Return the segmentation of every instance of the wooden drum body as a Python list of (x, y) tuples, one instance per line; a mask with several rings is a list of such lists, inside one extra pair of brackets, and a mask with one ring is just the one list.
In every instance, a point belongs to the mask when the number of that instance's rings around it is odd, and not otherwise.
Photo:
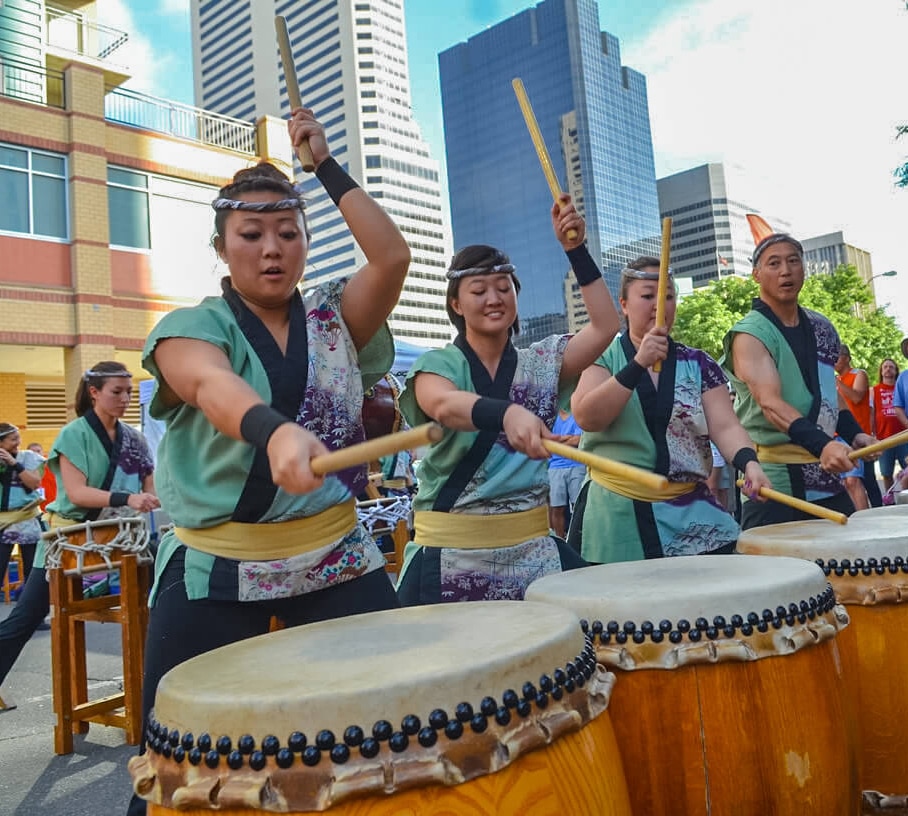
[(48, 569), (62, 567), (67, 574), (86, 574), (119, 568), (122, 554), (134, 554), (138, 556), (140, 563), (151, 561), (150, 540), (150, 530), (144, 517), (134, 516), (124, 516), (116, 518), (93, 521), (53, 528), (41, 535), (46, 544), (46, 565)]
[(765, 555), (789, 555), (817, 562), (827, 575), (839, 603), (846, 605), (852, 624), (838, 639), (857, 722), (860, 752), (860, 782), (868, 805), (902, 807), (908, 804), (908, 639), (905, 634), (908, 629), (908, 518), (891, 507), (856, 513), (845, 527), (821, 520), (785, 523), (743, 531), (737, 546), (741, 552)]
[(149, 802), (148, 814), (200, 814), (211, 810), (241, 816), (268, 811), (297, 813), (323, 811), (346, 816), (403, 814), (545, 816), (556, 813), (629, 815), (628, 792), (607, 706), (614, 676), (596, 664), (593, 647), (567, 611), (518, 601), (418, 607), (361, 615), (280, 631), (221, 648), (177, 666), (162, 679), (148, 731), (148, 753), (129, 762), (136, 792)]
[(578, 615), (594, 639), (598, 660), (618, 674), (610, 711), (624, 765), (633, 812), (650, 816), (678, 816), (715, 814), (795, 816), (810, 814), (853, 816), (861, 811), (852, 734), (835, 635), (847, 620), (820, 568), (795, 559), (754, 559), (741, 556), (696, 556), (604, 565), (543, 577), (528, 587), (527, 600), (561, 604)]

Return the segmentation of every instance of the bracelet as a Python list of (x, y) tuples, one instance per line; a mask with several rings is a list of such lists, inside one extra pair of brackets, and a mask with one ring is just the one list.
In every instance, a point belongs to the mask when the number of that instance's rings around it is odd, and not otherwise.
[(855, 436), (863, 432), (863, 430), (849, 409), (841, 409), (839, 413), (837, 422), (836, 431), (841, 438), (851, 445)]
[(320, 163), (315, 171), (315, 175), (321, 182), (326, 191), (337, 206), (342, 198), (348, 191), (360, 187), (357, 183), (338, 163), (333, 157), (329, 157)]
[(633, 392), (647, 370), (633, 358), (628, 364), (614, 375), (614, 379), (621, 385), (629, 390)]
[(288, 418), (270, 406), (264, 403), (258, 403), (247, 410), (240, 421), (240, 433), (243, 439), (258, 448), (265, 450), (271, 437), (278, 427), (289, 422)]
[(742, 473), (744, 472), (747, 464), (753, 461), (758, 463), (758, 457), (756, 451), (751, 447), (744, 447), (740, 448), (733, 458), (732, 463), (736, 470)]
[(823, 449), (829, 442), (833, 441), (831, 437), (805, 417), (800, 417), (790, 424), (787, 432), (789, 437), (794, 443), (803, 447), (816, 457), (820, 457)]
[(510, 401), (485, 397), (481, 397), (472, 405), (471, 420), (476, 430), (489, 431), (503, 431), (504, 414), (512, 404)]
[(597, 280), (602, 278), (602, 273), (591, 256), (586, 245), (582, 245), (567, 251), (566, 254), (570, 262), (579, 286), (583, 287)]
[(111, 492), (110, 495), (108, 506), (114, 508), (127, 506), (130, 493), (120, 492)]

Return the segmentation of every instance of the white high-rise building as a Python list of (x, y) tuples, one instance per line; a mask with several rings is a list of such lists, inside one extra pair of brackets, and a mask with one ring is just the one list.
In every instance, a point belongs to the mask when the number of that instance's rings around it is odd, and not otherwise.
[[(447, 202), (442, 196), (438, 161), (432, 158), (411, 112), (403, 0), (308, 0), (195, 0), (191, 3), (196, 105), (245, 120), (265, 114), (288, 115), (289, 104), (274, 31), (274, 15), (286, 17), (303, 101), (324, 124), (333, 156), (384, 208), (400, 228), (411, 249), (412, 262), (401, 298), (389, 322), (396, 337), (423, 346), (443, 344), (453, 333), (445, 311), (446, 267), (453, 251)], [(365, 260), (338, 212), (313, 175), (300, 173), (313, 237), (307, 267), (307, 280), (325, 279), (353, 273)]]

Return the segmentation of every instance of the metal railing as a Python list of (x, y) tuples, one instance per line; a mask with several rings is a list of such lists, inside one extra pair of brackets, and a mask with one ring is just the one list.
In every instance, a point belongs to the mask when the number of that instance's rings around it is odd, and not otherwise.
[(123, 88), (110, 89), (105, 98), (105, 118), (112, 121), (255, 156), (256, 148), (255, 127), (252, 123)]
[(58, 108), (65, 108), (64, 85), (64, 76), (62, 72), (0, 56), (0, 95), (16, 99)]
[(80, 55), (100, 60), (107, 60), (111, 54), (128, 41), (128, 33), (89, 20), (79, 13), (48, 6), (45, 10), (45, 28), (47, 45), (76, 53)]

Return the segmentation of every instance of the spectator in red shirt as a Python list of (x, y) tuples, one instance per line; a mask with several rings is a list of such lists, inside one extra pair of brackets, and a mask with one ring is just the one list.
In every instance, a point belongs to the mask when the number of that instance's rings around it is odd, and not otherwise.
[[(900, 369), (894, 360), (887, 358), (882, 361), (879, 370), (879, 381), (871, 390), (870, 400), (871, 406), (871, 420), (873, 424), (873, 433), (878, 439), (883, 440), (903, 430), (893, 404), (895, 384)], [(908, 468), (908, 442), (882, 452), (879, 461), (881, 475), (887, 492), (892, 486), (895, 462), (898, 461), (902, 469)]]

